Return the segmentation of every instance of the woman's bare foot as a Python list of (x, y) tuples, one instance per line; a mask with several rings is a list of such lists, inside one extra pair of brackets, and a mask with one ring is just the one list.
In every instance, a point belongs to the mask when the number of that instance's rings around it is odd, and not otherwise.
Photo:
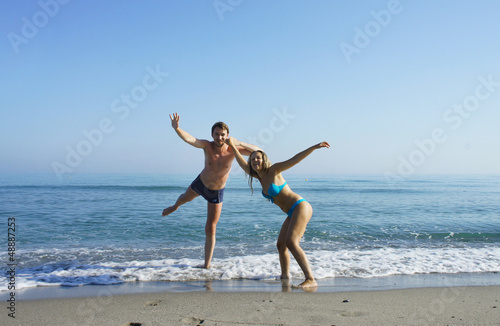
[(174, 206), (170, 206), (170, 207), (164, 209), (162, 215), (163, 217), (168, 215), (177, 210), (178, 207)]
[(296, 286), (297, 288), (306, 289), (314, 288), (318, 286), (316, 281), (313, 279), (306, 279), (306, 280), (297, 286)]

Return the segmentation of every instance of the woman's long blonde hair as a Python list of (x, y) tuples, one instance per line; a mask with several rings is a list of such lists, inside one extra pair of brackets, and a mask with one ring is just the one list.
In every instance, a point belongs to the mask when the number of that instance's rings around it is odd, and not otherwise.
[(249, 170), (248, 176), (249, 178), (248, 183), (251, 189), (253, 195), (253, 179), (255, 178), (259, 180), (261, 180), (260, 179), (257, 172), (253, 169), (251, 163), (251, 159), (254, 154), (258, 152), (261, 153), (263, 162), (263, 167), (264, 171), (265, 171), (270, 168), (272, 164), (265, 152), (264, 153), (262, 150), (258, 150), (251, 153), (248, 158), (247, 163)]

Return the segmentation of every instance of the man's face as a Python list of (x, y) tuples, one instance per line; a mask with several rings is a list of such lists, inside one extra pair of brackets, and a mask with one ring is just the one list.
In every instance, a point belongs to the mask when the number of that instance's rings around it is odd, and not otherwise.
[(228, 137), (228, 135), (227, 130), (216, 127), (213, 132), (212, 136), (214, 140), (215, 145), (219, 147), (222, 147), (225, 143), (225, 142)]

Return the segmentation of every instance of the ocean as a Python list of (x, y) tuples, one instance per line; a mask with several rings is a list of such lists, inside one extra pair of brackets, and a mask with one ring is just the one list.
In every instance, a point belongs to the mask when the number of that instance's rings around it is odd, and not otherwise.
[[(206, 201), (199, 197), (167, 217), (161, 217), (162, 210), (172, 204), (197, 175), (150, 175), (76, 174), (59, 181), (54, 175), (2, 175), (0, 179), (2, 254), (0, 289), (8, 292), (10, 271), (14, 265), (16, 290), (38, 287), (101, 285), (164, 281), (275, 280), (281, 274), (275, 240), (286, 215), (262, 197), (260, 185), (255, 183), (253, 196), (243, 174), (233, 173), (226, 184), (222, 213), (217, 229), (217, 240), (211, 270), (200, 269), (204, 258), (204, 227), (206, 219)], [(360, 175), (300, 176), (284, 174), (291, 188), (310, 202), (314, 211), (301, 244), (308, 256), (313, 272), (319, 283), (336, 278), (352, 278), (371, 279), (404, 275), (473, 273), (477, 275), (500, 272), (500, 175), (437, 175), (415, 176), (391, 183), (382, 176)], [(291, 275), (297, 282), (303, 280), (303, 274), (292, 256)]]

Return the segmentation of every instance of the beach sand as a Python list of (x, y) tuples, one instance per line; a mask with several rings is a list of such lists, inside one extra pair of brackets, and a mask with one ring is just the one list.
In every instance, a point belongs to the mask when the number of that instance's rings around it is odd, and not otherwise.
[(16, 319), (9, 318), (4, 308), (0, 320), (0, 325), (144, 325), (221, 325), (350, 325), (500, 325), (500, 286), (480, 286), (474, 287), (421, 288), (378, 291), (322, 293), (309, 293), (301, 291), (283, 292), (212, 292), (208, 291), (148, 293), (120, 295), (106, 295), (106, 290), (99, 296), (80, 298), (68, 298), (16, 301)]

